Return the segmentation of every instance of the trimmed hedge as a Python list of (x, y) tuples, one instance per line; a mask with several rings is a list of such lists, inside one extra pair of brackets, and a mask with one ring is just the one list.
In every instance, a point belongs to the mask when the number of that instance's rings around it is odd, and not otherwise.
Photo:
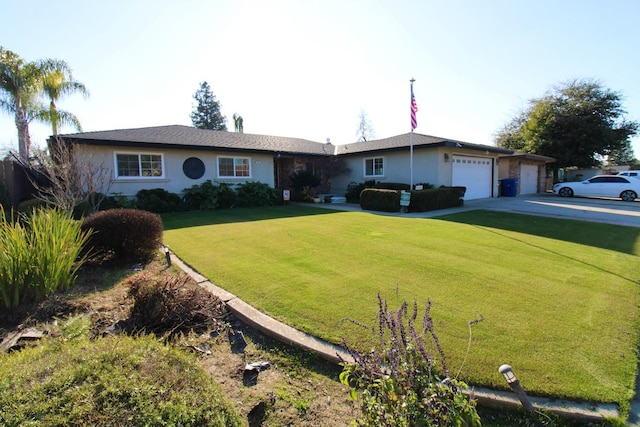
[[(466, 187), (442, 187), (435, 189), (427, 189), (411, 191), (411, 195), (410, 204), (408, 208), (408, 212), (421, 212), (462, 206)], [(400, 190), (396, 190), (372, 188), (365, 188), (360, 194), (360, 205), (362, 209), (389, 212), (396, 212), (400, 211)]]
[(367, 188), (360, 193), (360, 205), (362, 209), (389, 212), (398, 212), (400, 209), (400, 191), (392, 190)]
[(94, 230), (87, 245), (97, 254), (113, 256), (117, 259), (129, 261), (146, 261), (152, 258), (157, 250), (162, 244), (163, 225), (159, 216), (150, 212), (136, 209), (112, 209), (93, 214), (85, 218), (82, 224), (82, 231)]
[(415, 190), (411, 192), (411, 197), (409, 209), (410, 212), (421, 212), (463, 206), (463, 198), (466, 191), (466, 187), (439, 187), (441, 188), (433, 189)]
[(409, 184), (402, 183), (386, 182), (379, 182), (375, 184), (374, 188), (381, 189), (393, 190), (402, 191), (410, 191), (411, 187)]

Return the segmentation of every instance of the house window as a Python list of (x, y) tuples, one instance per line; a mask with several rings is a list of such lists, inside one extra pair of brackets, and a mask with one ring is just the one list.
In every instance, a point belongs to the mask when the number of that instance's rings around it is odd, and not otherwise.
[(164, 177), (163, 157), (161, 154), (149, 153), (115, 153), (116, 173), (116, 178), (160, 178)]
[(384, 175), (384, 159), (381, 157), (375, 158), (364, 159), (365, 167), (365, 176), (370, 177), (378, 177)]
[(235, 157), (218, 157), (218, 177), (251, 177), (250, 162), (250, 158)]

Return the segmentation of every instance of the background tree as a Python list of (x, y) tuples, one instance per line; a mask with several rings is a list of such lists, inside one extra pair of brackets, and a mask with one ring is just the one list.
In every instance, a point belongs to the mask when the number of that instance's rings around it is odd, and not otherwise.
[(358, 137), (357, 141), (362, 142), (370, 140), (375, 137), (373, 128), (367, 114), (365, 110), (361, 110), (359, 116), (359, 124), (358, 131), (355, 133)]
[(574, 166), (586, 168), (600, 165), (604, 158), (630, 152), (630, 137), (637, 134), (639, 126), (637, 122), (625, 119), (626, 112), (622, 107), (622, 95), (603, 87), (598, 81), (587, 79), (585, 80), (573, 80), (558, 86), (547, 92), (543, 97), (530, 100), (528, 108), (520, 112), (496, 134), (496, 142), (498, 146), (557, 158), (553, 165), (556, 169)]
[[(62, 95), (81, 90), (86, 93), (84, 85), (74, 82), (71, 76), (71, 70), (66, 62), (55, 59), (46, 59), (33, 62), (26, 62), (20, 56), (13, 52), (0, 47), (0, 109), (14, 116), (18, 132), (19, 152), (20, 157), (26, 161), (29, 157), (31, 143), (29, 124), (36, 119), (52, 124), (55, 135), (59, 124), (71, 123), (80, 126), (77, 118), (70, 113), (57, 109), (55, 103)], [(49, 96), (51, 102), (48, 107), (43, 101), (43, 96)]]
[(632, 147), (630, 141), (626, 141), (626, 144), (623, 144), (620, 148), (616, 150), (612, 150), (608, 158), (608, 163), (612, 165), (627, 165), (631, 166), (635, 165), (638, 161), (635, 157), (635, 155)]
[(226, 117), (221, 114), (220, 109), (220, 105), (215, 96), (212, 92), (209, 85), (206, 81), (203, 81), (193, 97), (197, 101), (197, 105), (194, 106), (191, 115), (192, 123), (194, 127), (202, 129), (217, 130), (226, 131)]
[(233, 114), (234, 126), (235, 132), (239, 133), (243, 133), (243, 117), (236, 113)]

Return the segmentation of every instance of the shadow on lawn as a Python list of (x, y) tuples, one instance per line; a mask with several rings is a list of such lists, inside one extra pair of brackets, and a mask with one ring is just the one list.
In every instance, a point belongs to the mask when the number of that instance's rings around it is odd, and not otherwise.
[(219, 224), (277, 219), (305, 216), (337, 213), (340, 211), (324, 208), (317, 208), (306, 205), (302, 206), (294, 205), (281, 205), (257, 208), (242, 208), (220, 209), (209, 211), (198, 211), (162, 214), (161, 216), (165, 230), (169, 230), (200, 226)]
[(437, 219), (473, 225), (512, 231), (591, 246), (615, 251), (633, 255), (640, 256), (640, 229), (636, 227), (631, 227), (581, 221), (536, 216), (495, 211), (481, 210), (475, 210), (437, 217)]

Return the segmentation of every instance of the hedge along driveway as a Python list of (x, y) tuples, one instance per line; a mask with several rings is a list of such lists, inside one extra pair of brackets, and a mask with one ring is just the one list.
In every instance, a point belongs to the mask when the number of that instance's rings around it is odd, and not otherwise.
[[(378, 292), (394, 307), (416, 300), (422, 310), (428, 298), (433, 303), (432, 314), (452, 373), (473, 384), (505, 389), (504, 381), (496, 369), (503, 363), (511, 363), (524, 387), (533, 394), (625, 404), (633, 395), (640, 327), (638, 308), (640, 302), (639, 269), (640, 243), (634, 228), (484, 211), (475, 211), (437, 219), (412, 219), (357, 212), (338, 212), (308, 207), (282, 206), (263, 209), (204, 212), (165, 215), (165, 242), (179, 256), (216, 284), (261, 310), (293, 326), (337, 343), (343, 338), (365, 350), (373, 343), (371, 333), (342, 320), (348, 318), (367, 325), (374, 325)], [(464, 365), (469, 335), (468, 322), (481, 317), (485, 320), (472, 326), (472, 347)]]

